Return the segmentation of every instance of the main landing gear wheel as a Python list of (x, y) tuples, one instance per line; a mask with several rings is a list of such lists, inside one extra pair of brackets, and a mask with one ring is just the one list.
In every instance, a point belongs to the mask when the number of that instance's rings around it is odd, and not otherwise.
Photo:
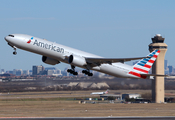
[(83, 73), (89, 76), (93, 76), (93, 73), (90, 73), (89, 70), (82, 70), (82, 74)]
[(73, 74), (74, 75), (78, 75), (78, 72), (75, 71), (75, 66), (71, 66), (72, 69), (68, 69), (67, 72)]

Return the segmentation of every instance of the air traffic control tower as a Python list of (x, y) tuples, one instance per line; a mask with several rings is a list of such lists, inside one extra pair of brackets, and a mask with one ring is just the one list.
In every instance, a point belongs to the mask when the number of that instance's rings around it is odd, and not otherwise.
[[(149, 51), (151, 52), (156, 49), (160, 50), (160, 53), (152, 67), (152, 74), (157, 74), (164, 75), (164, 60), (165, 54), (167, 50), (167, 44), (164, 43), (164, 39), (166, 38), (161, 38), (163, 37), (159, 34), (157, 34), (156, 34), (153, 39), (152, 37), (152, 42), (153, 43), (149, 44)], [(152, 81), (152, 101), (156, 103), (160, 103), (164, 102), (164, 77), (157, 77), (156, 75)]]

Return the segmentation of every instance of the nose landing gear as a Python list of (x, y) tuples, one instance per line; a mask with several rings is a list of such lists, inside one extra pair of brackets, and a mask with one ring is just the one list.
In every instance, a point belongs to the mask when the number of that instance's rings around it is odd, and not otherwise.
[(12, 47), (14, 50), (13, 54), (16, 55), (17, 54), (16, 49), (17, 48), (13, 45), (9, 43), (7, 44)]
[(17, 54), (16, 49), (15, 45), (14, 47), (13, 45), (14, 50), (13, 54), (16, 55)]

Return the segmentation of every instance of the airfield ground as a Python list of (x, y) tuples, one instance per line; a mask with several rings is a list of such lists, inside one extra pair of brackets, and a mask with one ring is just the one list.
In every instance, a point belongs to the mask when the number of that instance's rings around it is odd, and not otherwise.
[[(117, 103), (101, 103), (93, 104), (89, 103), (83, 104), (79, 104), (79, 100), (73, 100), (71, 99), (77, 97), (79, 98), (84, 97), (88, 97), (92, 91), (58, 91), (54, 92), (31, 92), (7, 93), (2, 93), (0, 96), (0, 117), (97, 117), (102, 116), (106, 117), (111, 116), (175, 116), (175, 103), (163, 103), (159, 104), (153, 103), (141, 104), (135, 103), (131, 104)], [(147, 90), (136, 91), (135, 90), (129, 91), (119, 91), (115, 90), (117, 91), (109, 91), (112, 93), (124, 92), (125, 93), (146, 93), (151, 91)], [(175, 91), (166, 91), (167, 93), (171, 93), (171, 94), (175, 93)]]

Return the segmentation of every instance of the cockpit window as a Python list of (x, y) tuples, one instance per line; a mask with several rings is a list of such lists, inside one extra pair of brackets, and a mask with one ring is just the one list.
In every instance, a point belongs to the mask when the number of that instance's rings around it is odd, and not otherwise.
[(8, 35), (9, 36), (14, 37), (14, 35), (10, 35), (12, 34)]

